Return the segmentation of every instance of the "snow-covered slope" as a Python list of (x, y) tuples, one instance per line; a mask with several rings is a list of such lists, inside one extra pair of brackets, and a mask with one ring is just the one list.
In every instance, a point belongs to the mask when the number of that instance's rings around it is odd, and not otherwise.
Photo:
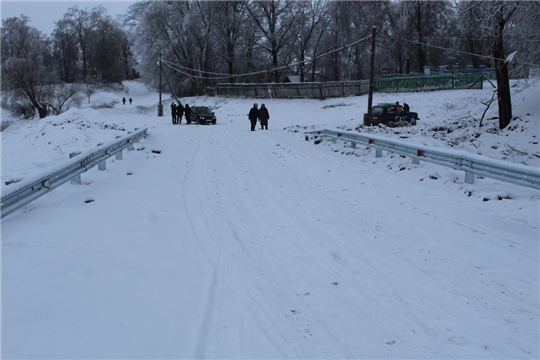
[[(410, 159), (390, 155), (376, 159), (373, 150), (347, 148), (342, 144), (306, 142), (304, 129), (327, 128), (369, 132), (431, 146), (454, 148), (518, 163), (539, 167), (539, 82), (520, 81), (513, 87), (514, 115), (520, 117), (505, 130), (496, 130), (496, 109), (490, 109), (481, 129), (476, 126), (492, 90), (450, 91), (421, 94), (375, 94), (375, 102), (405, 101), (421, 116), (418, 126), (404, 129), (357, 128), (366, 109), (367, 97), (319, 100), (263, 100), (202, 97), (182, 99), (191, 105), (210, 105), (219, 117), (217, 126), (172, 125), (168, 111), (171, 99), (164, 96), (166, 117), (157, 117), (157, 95), (138, 82), (127, 82), (127, 93), (97, 93), (88, 105), (45, 120), (15, 121), (2, 133), (2, 182), (24, 178), (69, 157), (69, 153), (91, 148), (135, 128), (148, 127), (149, 135), (121, 160), (110, 160), (105, 172), (94, 169), (82, 175), (83, 185), (64, 185), (2, 220), (2, 351), (5, 358), (530, 358), (539, 358), (539, 269), (540, 191), (480, 178), (472, 185), (464, 184), (463, 173), (429, 164), (412, 165)], [(270, 111), (269, 130), (250, 132), (247, 114), (254, 102), (264, 102)], [(133, 105), (120, 103), (123, 96), (134, 98)]]

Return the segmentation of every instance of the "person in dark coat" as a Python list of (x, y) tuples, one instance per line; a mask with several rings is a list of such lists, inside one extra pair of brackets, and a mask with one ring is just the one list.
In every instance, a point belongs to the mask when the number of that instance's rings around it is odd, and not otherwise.
[(268, 121), (270, 117), (269, 114), (268, 110), (265, 106), (265, 104), (262, 104), (260, 109), (259, 112), (259, 116), (261, 128), (261, 130), (264, 129), (268, 130)]
[(191, 109), (188, 104), (186, 104), (184, 110), (185, 115), (187, 123), (188, 124), (192, 123), (191, 122), (190, 115), (191, 117)]
[(180, 102), (179, 104), (176, 108), (177, 116), (177, 123), (180, 124), (181, 124), (181, 120), (184, 114), (184, 108)]
[(131, 106), (133, 100), (131, 99), (133, 98), (129, 98), (129, 102)]
[(126, 100), (126, 99), (127, 98), (123, 97), (122, 101), (125, 106)]
[(250, 111), (248, 115), (248, 117), (251, 123), (251, 131), (255, 131), (256, 124), (259, 118), (259, 112), (258, 105), (256, 102), (253, 107)]
[(409, 112), (410, 110), (410, 106), (406, 103), (404, 103), (403, 107), (405, 112)]
[(176, 124), (176, 114), (177, 116), (176, 108), (176, 104), (174, 102), (171, 104), (171, 108), (172, 122), (174, 124)]

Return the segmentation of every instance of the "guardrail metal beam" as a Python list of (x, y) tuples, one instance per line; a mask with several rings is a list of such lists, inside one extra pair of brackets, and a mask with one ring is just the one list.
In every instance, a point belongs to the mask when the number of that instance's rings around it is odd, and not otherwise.
[(44, 173), (40, 173), (13, 184), (2, 186), (2, 194), (0, 210), (2, 218), (23, 206), (70, 180), (72, 183), (81, 184), (80, 174), (88, 170), (97, 165), (100, 170), (106, 170), (106, 160), (113, 155), (121, 153), (124, 148), (133, 149), (133, 143), (146, 136), (147, 132), (147, 127), (121, 139), (107, 144), (98, 144), (99, 150), (90, 150), (83, 153), (74, 153), (70, 154), (70, 159), (49, 169)]
[(383, 150), (403, 155), (412, 159), (413, 164), (418, 164), (423, 161), (451, 168), (465, 172), (465, 182), (472, 185), (476, 176), (481, 176), (532, 188), (540, 190), (540, 169), (524, 165), (516, 164), (467, 153), (461, 151), (445, 150), (400, 142), (377, 136), (354, 133), (341, 132), (324, 129), (323, 130), (309, 131), (306, 134), (322, 138), (328, 138), (334, 143), (338, 140), (351, 143), (351, 147), (355, 148), (359, 143), (369, 148), (375, 148), (375, 157), (382, 157)]

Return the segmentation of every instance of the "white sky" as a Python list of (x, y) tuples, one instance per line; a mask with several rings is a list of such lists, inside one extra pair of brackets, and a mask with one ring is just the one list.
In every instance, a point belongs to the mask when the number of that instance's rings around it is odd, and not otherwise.
[(1, 0), (1, 6), (2, 20), (12, 17), (18, 17), (22, 14), (31, 17), (30, 26), (34, 27), (46, 34), (49, 35), (53, 32), (56, 22), (61, 19), (70, 7), (77, 6), (82, 9), (91, 9), (99, 5), (103, 5), (107, 9), (107, 13), (114, 18), (118, 15), (126, 13), (127, 9), (136, 1), (123, 0), (107, 1), (108, 0), (98, 1), (26, 1), (24, 0), (10, 1)]

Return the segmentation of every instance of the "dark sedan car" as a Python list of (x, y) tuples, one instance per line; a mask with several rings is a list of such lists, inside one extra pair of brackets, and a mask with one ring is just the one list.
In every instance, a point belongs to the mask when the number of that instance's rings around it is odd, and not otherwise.
[(215, 113), (211, 111), (208, 107), (204, 106), (194, 106), (192, 107), (191, 108), (191, 114), (190, 118), (191, 122), (195, 122), (196, 123), (205, 125), (208, 124), (216, 124), (217, 120)]
[(396, 104), (383, 103), (385, 104), (378, 104), (372, 107), (371, 115), (372, 116), (368, 117), (370, 125), (374, 125), (383, 124), (391, 127), (407, 125), (416, 125), (417, 120), (419, 120), (418, 114), (415, 112), (406, 111), (402, 110), (396, 110)]

